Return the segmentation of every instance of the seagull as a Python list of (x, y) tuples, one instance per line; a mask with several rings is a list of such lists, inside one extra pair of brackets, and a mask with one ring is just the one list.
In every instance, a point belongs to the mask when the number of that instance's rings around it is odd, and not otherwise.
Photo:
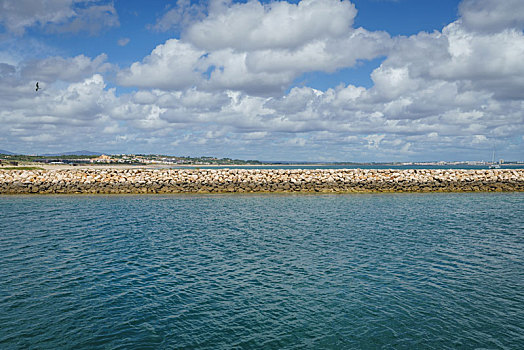
[(40, 83), (36, 82), (36, 90), (34, 91), (38, 91), (40, 88), (39, 89), (39, 84)]

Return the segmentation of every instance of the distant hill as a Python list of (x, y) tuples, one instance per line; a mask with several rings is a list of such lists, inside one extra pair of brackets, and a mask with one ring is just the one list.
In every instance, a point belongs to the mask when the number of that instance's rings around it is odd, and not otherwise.
[(14, 155), (14, 153), (4, 150), (0, 150), (0, 154), (10, 155)]
[(93, 152), (85, 150), (80, 150), (82, 151), (65, 152), (61, 153), (49, 154), (42, 154), (41, 156), (49, 157), (66, 156), (99, 156), (103, 154), (98, 152)]

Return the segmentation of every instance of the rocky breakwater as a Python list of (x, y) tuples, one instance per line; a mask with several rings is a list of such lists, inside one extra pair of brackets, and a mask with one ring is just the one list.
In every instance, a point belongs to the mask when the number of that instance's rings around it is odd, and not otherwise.
[(95, 169), (61, 170), (0, 170), (0, 194), (53, 194), (96, 193), (111, 194), (134, 193), (223, 193), (236, 192), (240, 193), (253, 192), (462, 192), (485, 191), (524, 191), (524, 169), (470, 170), (413, 170), (319, 169), (314, 170), (300, 169), (287, 170), (277, 169), (214, 169), (210, 170), (194, 169)]

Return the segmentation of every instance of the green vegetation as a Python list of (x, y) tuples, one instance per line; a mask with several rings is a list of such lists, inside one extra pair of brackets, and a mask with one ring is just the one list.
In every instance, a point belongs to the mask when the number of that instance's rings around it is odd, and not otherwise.
[(256, 160), (243, 160), (227, 158), (219, 158), (207, 156), (198, 157), (178, 156), (172, 156), (152, 154), (139, 154), (133, 155), (124, 154), (120, 155), (113, 155), (110, 157), (120, 163), (141, 164), (159, 163), (163, 164), (196, 165), (259, 165), (264, 163)]
[(50, 156), (20, 155), (12, 155), (0, 154), (0, 162), (9, 165), (17, 165), (11, 162), (30, 163), (42, 163), (61, 162), (69, 164), (74, 163), (90, 163), (94, 160), (95, 163), (115, 164), (127, 164), (138, 165), (155, 164), (178, 165), (260, 165), (264, 163), (256, 160), (243, 160), (227, 158), (220, 158), (208, 156), (197, 157), (181, 156), (172, 156), (153, 154), (128, 154), (110, 155), (108, 159), (104, 159), (98, 160), (99, 156), (93, 155), (72, 155)]
[(10, 155), (0, 154), (0, 160), (10, 161), (27, 162), (34, 162), (38, 160), (45, 159), (68, 160), (92, 159), (96, 158), (97, 156), (70, 155), (58, 156), (52, 156), (48, 157), (44, 156), (24, 155)]

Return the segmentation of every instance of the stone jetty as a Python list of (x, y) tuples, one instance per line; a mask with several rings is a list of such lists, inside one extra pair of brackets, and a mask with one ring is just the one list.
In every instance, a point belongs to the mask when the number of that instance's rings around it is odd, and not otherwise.
[(4, 170), (0, 170), (0, 194), (86, 194), (189, 193), (239, 193), (262, 192), (346, 193), (359, 192), (441, 192), (524, 191), (524, 169), (462, 170), (408, 169), (404, 170), (330, 169), (295, 169), (291, 170), (277, 169), (111, 169), (39, 170)]

